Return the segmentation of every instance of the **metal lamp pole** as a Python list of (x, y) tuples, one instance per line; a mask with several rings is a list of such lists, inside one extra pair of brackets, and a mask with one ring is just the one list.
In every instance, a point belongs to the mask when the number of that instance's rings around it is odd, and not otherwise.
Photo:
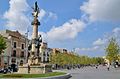
[(10, 35), (8, 38), (10, 41), (10, 60), (9, 61), (11, 65), (11, 61), (12, 49), (12, 37)]

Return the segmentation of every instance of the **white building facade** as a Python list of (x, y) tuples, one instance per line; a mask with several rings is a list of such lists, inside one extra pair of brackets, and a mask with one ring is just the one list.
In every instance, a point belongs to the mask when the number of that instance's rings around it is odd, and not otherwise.
[(42, 42), (40, 47), (40, 51), (41, 61), (43, 63), (49, 63), (50, 59), (50, 51), (51, 53), (50, 48), (48, 48), (47, 43), (43, 42)]
[(9, 61), (8, 65), (9, 63), (9, 65), (13, 63), (20, 65), (25, 64), (23, 63), (27, 63), (27, 59), (28, 57), (27, 58), (28, 54), (28, 47), (27, 43), (28, 45), (28, 40), (25, 36), (21, 34), (17, 31), (3, 30), (5, 31), (0, 31), (0, 34), (5, 38), (7, 45), (7, 47), (4, 51), (4, 55), (9, 57), (8, 63)]

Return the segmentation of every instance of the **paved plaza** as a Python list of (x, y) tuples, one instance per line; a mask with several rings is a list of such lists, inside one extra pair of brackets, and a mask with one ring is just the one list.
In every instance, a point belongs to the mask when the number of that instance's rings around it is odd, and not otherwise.
[(110, 71), (107, 71), (107, 68), (102, 66), (100, 66), (100, 68), (99, 66), (97, 70), (95, 67), (87, 67), (79, 69), (64, 70), (60, 70), (68, 73), (71, 73), (72, 77), (69, 79), (120, 79), (120, 68), (115, 69), (111, 67)]

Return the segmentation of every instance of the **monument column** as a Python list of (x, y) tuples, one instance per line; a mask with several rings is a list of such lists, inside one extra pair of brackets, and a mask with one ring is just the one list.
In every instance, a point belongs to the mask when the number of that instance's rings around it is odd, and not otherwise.
[(32, 14), (34, 18), (33, 22), (31, 23), (33, 26), (32, 40), (32, 55), (36, 57), (37, 53), (36, 44), (36, 40), (38, 37), (38, 27), (40, 24), (40, 23), (37, 18), (38, 18), (39, 10), (37, 3), (36, 1), (35, 3), (34, 10)]

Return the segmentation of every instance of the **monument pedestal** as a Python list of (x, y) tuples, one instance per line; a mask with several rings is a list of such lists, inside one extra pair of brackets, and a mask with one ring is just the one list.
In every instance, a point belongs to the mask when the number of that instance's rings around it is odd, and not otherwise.
[[(52, 72), (52, 68), (50, 64), (41, 64), (39, 65), (34, 65), (30, 66), (30, 74), (42, 74), (50, 72)], [(19, 66), (18, 74), (19, 73), (28, 73), (28, 66), (27, 65), (25, 66)]]

